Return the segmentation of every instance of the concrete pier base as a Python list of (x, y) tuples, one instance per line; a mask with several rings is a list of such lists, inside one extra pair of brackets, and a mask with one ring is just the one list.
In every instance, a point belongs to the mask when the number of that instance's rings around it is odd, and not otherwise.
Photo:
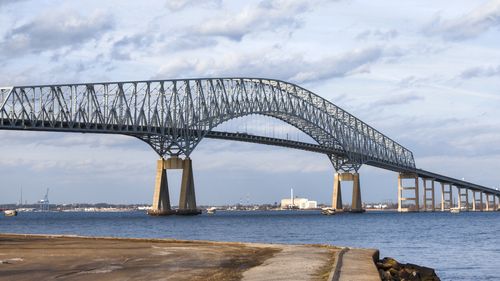
[[(417, 174), (413, 173), (399, 173), (398, 178), (398, 212), (419, 212), (419, 179)], [(405, 186), (403, 182), (404, 179), (409, 179), (414, 180), (414, 186)], [(407, 201), (414, 201), (414, 207), (405, 207), (403, 204)], [(405, 197), (404, 191), (408, 191), (413, 192), (412, 197)]]
[(165, 168), (165, 159), (162, 158), (157, 161), (157, 167), (155, 185), (155, 189), (154, 191), (152, 209), (148, 210), (148, 214), (154, 216), (163, 216), (175, 214), (175, 210), (171, 209), (169, 194), (167, 176)]
[(461, 210), (469, 211), (469, 206), (468, 191), (466, 188), (462, 188), (458, 187), (458, 208)]
[[(423, 210), (426, 211), (435, 211), (435, 181), (434, 179), (422, 178), (423, 182)], [(431, 186), (429, 188), (427, 185), (428, 180), (429, 181), (431, 182)]]
[(337, 211), (343, 211), (342, 197), (341, 192), (341, 176), (339, 173), (335, 173), (334, 178), (334, 182), (332, 200), (332, 208), (336, 210)]
[(451, 184), (443, 183), (441, 183), (441, 211), (448, 211), (453, 207), (452, 205), (453, 203), (452, 186)]
[(341, 193), (341, 182), (346, 181), (352, 181), (353, 185), (352, 202), (350, 212), (357, 213), (361, 213), (365, 211), (362, 207), (361, 193), (360, 186), (359, 173), (336, 173), (334, 177), (334, 187), (332, 199), (332, 208), (338, 211), (343, 211)]
[(179, 209), (177, 213), (179, 215), (194, 215), (201, 214), (201, 210), (198, 210), (196, 206), (196, 202), (194, 184), (194, 179), (193, 175), (192, 162), (190, 158), (186, 157), (183, 161), (182, 166), (183, 170), (181, 188), (179, 202)]
[[(154, 216), (163, 216), (176, 214), (177, 215), (196, 215), (201, 214), (201, 210), (197, 209), (196, 204), (192, 163), (191, 159), (187, 157), (184, 159), (177, 157), (170, 157), (172, 158), (158, 160), (155, 188), (153, 199), (153, 204), (151, 210), (148, 211), (148, 214)], [(167, 169), (183, 169), (179, 205), (179, 209), (175, 210), (171, 210), (170, 199), (168, 190)]]

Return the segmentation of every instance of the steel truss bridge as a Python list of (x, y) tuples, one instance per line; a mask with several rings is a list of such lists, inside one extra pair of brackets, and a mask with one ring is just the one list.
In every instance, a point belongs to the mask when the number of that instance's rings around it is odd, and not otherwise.
[[(412, 152), (354, 116), (325, 99), (297, 85), (279, 80), (255, 78), (204, 78), (200, 79), (183, 79), (28, 86), (0, 87), (0, 129), (115, 134), (121, 134), (135, 137), (149, 144), (162, 158), (185, 156), (186, 160), (203, 138), (227, 139), (283, 146), (322, 153), (328, 156), (335, 170), (344, 173), (356, 173), (363, 164), (429, 179), (500, 197), (500, 191), (417, 169)], [(297, 128), (312, 138), (318, 144), (312, 144), (258, 136), (214, 131), (215, 127), (228, 120), (254, 114), (276, 118)], [(176, 162), (161, 163), (161, 170), (178, 167), (189, 170), (190, 162), (184, 166)], [(185, 195), (194, 197), (194, 183), (192, 188), (186, 186)], [(158, 191), (159, 204), (167, 205), (161, 199), (164, 193)], [(184, 198), (188, 205), (195, 201)]]

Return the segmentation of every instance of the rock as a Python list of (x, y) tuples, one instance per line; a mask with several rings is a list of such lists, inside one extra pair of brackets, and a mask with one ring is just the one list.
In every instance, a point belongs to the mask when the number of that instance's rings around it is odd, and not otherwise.
[(382, 280), (385, 281), (426, 281), (440, 281), (439, 277), (435, 273), (434, 269), (413, 264), (400, 264), (394, 259), (387, 257), (375, 263), (378, 269)]

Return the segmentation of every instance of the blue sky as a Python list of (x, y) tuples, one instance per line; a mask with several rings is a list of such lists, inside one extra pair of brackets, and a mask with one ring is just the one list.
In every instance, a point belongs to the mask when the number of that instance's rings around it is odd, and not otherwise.
[[(412, 150), (418, 167), (490, 186), (499, 187), (500, 135), (500, 51), (500, 1), (436, 1), (365, 1), (343, 0), (283, 1), (275, 0), (253, 1), (192, 0), (160, 1), (0, 1), (0, 86), (51, 83), (84, 82), (227, 76), (256, 76), (282, 79), (299, 84), (328, 99)], [(86, 202), (137, 203), (151, 201), (157, 155), (145, 144), (135, 139), (121, 136), (0, 131), (0, 203), (17, 202), (21, 186), (25, 199), (31, 202), (42, 198), (46, 188), (51, 188), (50, 200), (57, 203)], [(204, 139), (193, 154), (198, 203), (215, 204), (246, 202), (271, 203), (288, 196), (291, 186), (297, 195), (330, 203), (334, 170), (324, 155), (258, 145)], [(364, 166), (361, 171), (363, 201), (396, 200), (397, 174)], [(222, 128), (240, 131), (297, 136), (294, 130), (278, 122), (256, 117), (248, 117), (224, 124)], [(179, 172), (170, 175), (172, 202), (177, 203)], [(350, 189), (343, 192), (345, 202), (350, 200)]]

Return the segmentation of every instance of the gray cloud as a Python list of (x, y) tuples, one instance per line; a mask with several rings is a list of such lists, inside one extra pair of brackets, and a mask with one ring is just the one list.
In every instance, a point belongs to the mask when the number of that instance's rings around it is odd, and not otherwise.
[(222, 1), (220, 0), (207, 0), (203, 1), (193, 0), (167, 0), (165, 5), (170, 11), (175, 12), (182, 10), (191, 6), (198, 5), (206, 7), (206, 6), (219, 7), (220, 7)]
[(133, 59), (132, 55), (138, 56), (146, 52), (148, 55), (161, 53), (165, 51), (172, 51), (172, 52), (193, 50), (201, 48), (211, 47), (217, 44), (217, 40), (209, 37), (200, 36), (184, 35), (168, 37), (166, 35), (159, 33), (156, 35), (148, 35), (154, 32), (142, 33), (125, 36), (113, 43), (112, 47), (110, 49), (110, 57), (117, 60), (129, 60)]
[(314, 2), (306, 1), (263, 0), (257, 6), (248, 6), (239, 13), (233, 16), (227, 17), (221, 17), (208, 20), (193, 28), (193, 32), (200, 35), (225, 37), (231, 40), (240, 41), (246, 35), (254, 32), (273, 31), (283, 28), (287, 28), (293, 30), (301, 26), (301, 22), (298, 16), (303, 13), (309, 10)]
[(449, 19), (445, 20), (438, 16), (425, 26), (423, 30), (426, 35), (433, 36), (439, 36), (445, 39), (457, 41), (474, 38), (487, 31), (492, 28), (500, 26), (500, 1), (490, 1), (490, 2), (477, 8), (469, 13), (453, 19)]
[(389, 106), (407, 104), (416, 101), (422, 100), (425, 99), (421, 96), (417, 94), (411, 93), (406, 93), (402, 94), (395, 94), (382, 98), (371, 104), (372, 109), (374, 107)]
[(398, 31), (394, 29), (387, 30), (383, 30), (375, 29), (373, 30), (369, 29), (371, 30), (366, 30), (358, 34), (355, 38), (359, 40), (366, 40), (371, 39), (387, 41), (395, 38), (399, 36), (399, 35)]
[(136, 53), (143, 50), (149, 48), (157, 40), (154, 36), (147, 33), (140, 33), (136, 34), (130, 35), (125, 36), (113, 43), (113, 45), (110, 51), (112, 59), (123, 60), (131, 60), (131, 53)]
[(11, 4), (17, 4), (23, 2), (27, 1), (25, 0), (19, 0), (13, 1), (15, 0), (0, 0), (0, 7)]
[(53, 50), (65, 47), (75, 47), (93, 39), (97, 39), (105, 32), (113, 28), (113, 21), (110, 16), (101, 12), (95, 12), (88, 16), (84, 16), (68, 11), (60, 11), (58, 12), (51, 12), (51, 14), (42, 14), (36, 17), (29, 22), (21, 25), (12, 29), (4, 36), (0, 42), (0, 46), (3, 50), (3, 55), (19, 55), (33, 53), (40, 53), (49, 50)]
[(291, 54), (288, 56), (282, 56), (283, 50), (276, 46), (273, 50), (259, 50), (253, 53), (237, 54), (227, 54), (224, 56), (216, 59), (212, 58), (207, 58), (188, 60), (183, 59), (173, 60), (162, 66), (157, 75), (153, 78), (162, 78), (173, 77), (181, 75), (188, 76), (240, 76), (263, 77), (271, 77), (299, 83), (314, 82), (334, 78), (343, 77), (362, 72), (367, 72), (370, 64), (388, 58), (393, 58), (402, 55), (397, 49), (393, 49), (378, 47), (374, 47), (350, 51), (337, 56), (330, 56), (322, 58), (318, 60), (308, 60), (304, 58), (302, 54)]
[(495, 66), (474, 67), (465, 70), (460, 73), (459, 77), (463, 79), (469, 79), (481, 77), (485, 77), (500, 76), (500, 65)]

